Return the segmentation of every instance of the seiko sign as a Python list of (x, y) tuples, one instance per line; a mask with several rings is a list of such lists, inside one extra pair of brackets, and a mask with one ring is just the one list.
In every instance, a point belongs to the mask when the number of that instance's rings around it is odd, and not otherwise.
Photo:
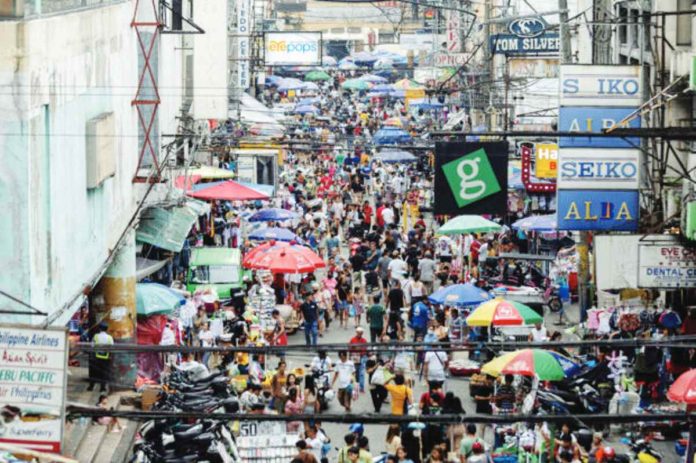
[(643, 101), (643, 88), (639, 66), (571, 65), (562, 65), (561, 70), (561, 106), (622, 106), (626, 107), (639, 106)]
[(519, 37), (526, 38), (530, 38), (539, 36), (546, 30), (547, 26), (546, 22), (540, 17), (530, 17), (528, 18), (521, 18), (511, 21), (508, 25), (509, 32)]
[(631, 149), (562, 149), (559, 156), (558, 189), (581, 189), (604, 190), (612, 189), (629, 190), (639, 189), (640, 150)]

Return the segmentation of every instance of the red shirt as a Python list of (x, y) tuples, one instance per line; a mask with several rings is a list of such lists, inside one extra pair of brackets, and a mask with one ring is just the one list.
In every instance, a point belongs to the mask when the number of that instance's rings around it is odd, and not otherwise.
[(478, 260), (479, 254), (479, 250), (481, 246), (481, 244), (478, 240), (474, 240), (471, 245), (470, 248), (470, 254), (472, 258)]
[(382, 213), (386, 206), (382, 205), (377, 208), (376, 215), (376, 221), (378, 226), (383, 228), (385, 224), (382, 215)]
[(372, 215), (373, 211), (371, 206), (368, 204), (363, 207), (364, 220), (363, 218), (363, 220), (365, 224), (371, 224), (372, 220)]
[[(349, 344), (367, 344), (367, 340), (363, 337), (359, 337), (356, 335), (350, 339)], [(350, 349), (350, 352), (353, 353), (360, 354), (361, 356), (367, 354), (367, 349), (365, 348), (361, 348), (359, 349)]]

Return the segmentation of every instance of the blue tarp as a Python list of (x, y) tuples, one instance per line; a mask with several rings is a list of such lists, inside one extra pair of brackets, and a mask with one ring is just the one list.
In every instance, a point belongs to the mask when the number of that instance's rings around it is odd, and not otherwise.
[(412, 142), (412, 137), (405, 130), (392, 127), (383, 127), (374, 134), (373, 139), (373, 143), (377, 145), (400, 144), (406, 144)]

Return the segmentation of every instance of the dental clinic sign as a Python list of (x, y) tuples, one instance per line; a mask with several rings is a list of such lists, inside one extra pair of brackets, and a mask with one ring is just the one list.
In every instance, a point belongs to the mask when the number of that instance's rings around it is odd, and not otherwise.
[(0, 422), (0, 441), (35, 450), (58, 453), (61, 451), (65, 407), (67, 360), (67, 331), (63, 329), (49, 329), (43, 330), (33, 327), (6, 325), (0, 327), (0, 413), (3, 418)]
[(696, 287), (696, 248), (688, 248), (675, 243), (646, 243), (638, 245), (639, 263), (638, 286), (648, 288), (679, 288)]
[(506, 212), (507, 204), (507, 172), (508, 146), (507, 142), (477, 143), (444, 142), (436, 144), (436, 158), (434, 191), (436, 215), (483, 214), (501, 214)]

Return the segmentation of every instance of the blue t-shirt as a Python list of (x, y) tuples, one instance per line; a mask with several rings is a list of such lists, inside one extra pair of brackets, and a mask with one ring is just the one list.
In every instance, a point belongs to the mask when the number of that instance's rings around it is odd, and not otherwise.
[(422, 302), (418, 302), (413, 306), (413, 310), (411, 322), (413, 329), (426, 329), (429, 318), (429, 307)]

